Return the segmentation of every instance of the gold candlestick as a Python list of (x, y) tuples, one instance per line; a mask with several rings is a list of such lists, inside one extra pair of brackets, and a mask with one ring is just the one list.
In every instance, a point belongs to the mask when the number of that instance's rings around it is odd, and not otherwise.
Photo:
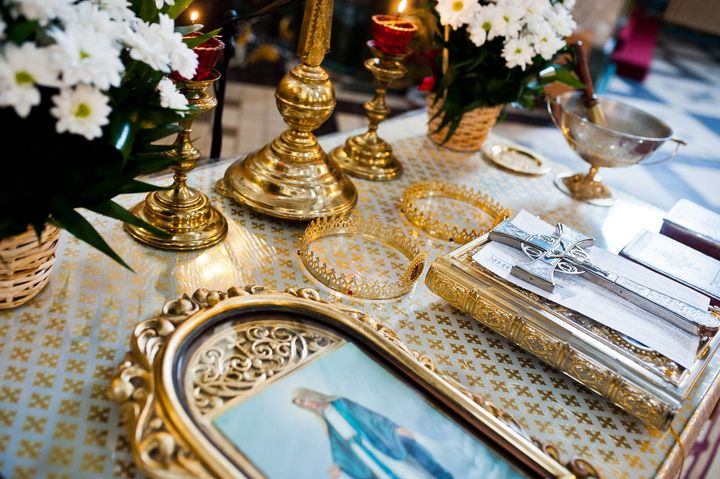
[(365, 67), (374, 75), (376, 91), (373, 99), (364, 105), (369, 122), (368, 132), (348, 138), (344, 146), (337, 147), (329, 156), (340, 165), (342, 169), (354, 176), (370, 180), (381, 181), (394, 179), (402, 173), (402, 167), (399, 161), (392, 152), (392, 147), (384, 140), (378, 136), (377, 131), (379, 124), (386, 118), (390, 111), (386, 104), (385, 98), (386, 90), (392, 82), (406, 75), (407, 69), (400, 63), (410, 52), (409, 48), (401, 53), (387, 53), (376, 47), (372, 40), (367, 43), (375, 57), (365, 61)]
[(205, 248), (220, 242), (226, 235), (228, 227), (227, 222), (221, 213), (211, 205), (207, 195), (187, 185), (187, 175), (194, 167), (201, 153), (193, 146), (190, 138), (193, 120), (198, 116), (213, 109), (217, 104), (217, 99), (208, 92), (209, 87), (221, 77), (217, 71), (213, 71), (210, 78), (204, 80), (176, 81), (179, 90), (187, 97), (189, 102), (194, 107), (194, 112), (181, 122), (183, 131), (178, 134), (173, 149), (165, 154), (178, 160), (174, 168), (174, 183), (170, 188), (149, 193), (144, 201), (135, 206), (131, 211), (146, 222), (164, 231), (168, 232), (170, 236), (159, 236), (139, 227), (127, 224), (125, 226), (130, 235), (140, 242), (163, 249), (182, 250), (193, 250)]
[(278, 110), (289, 128), (265, 147), (230, 166), (216, 186), (217, 192), (267, 215), (294, 220), (305, 220), (344, 213), (350, 210), (357, 202), (357, 192), (354, 185), (338, 166), (330, 161), (312, 133), (318, 127), (331, 115), (335, 105), (334, 89), (327, 74), (320, 65), (329, 47), (332, 16), (332, 0), (308, 0), (305, 9), (298, 52), (301, 62), (283, 77), (275, 93)]

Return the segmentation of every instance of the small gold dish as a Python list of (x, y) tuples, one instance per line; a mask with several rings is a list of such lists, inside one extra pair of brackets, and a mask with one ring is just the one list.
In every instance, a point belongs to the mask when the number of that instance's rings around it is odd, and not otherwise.
[[(400, 229), (387, 226), (375, 219), (364, 219), (358, 215), (342, 216), (316, 219), (308, 225), (302, 237), (298, 253), (308, 271), (319, 281), (331, 289), (353, 297), (365, 299), (392, 299), (408, 293), (423, 271), (426, 257), (419, 243)], [(395, 262), (390, 266), (403, 272), (394, 278), (378, 279), (369, 279), (373, 276), (365, 271), (343, 272), (349, 264), (346, 248), (336, 248), (331, 255), (336, 264), (332, 266), (311, 244), (323, 239), (337, 236), (356, 237), (361, 244), (353, 248), (349, 254), (355, 256), (358, 263), (371, 263), (377, 254), (373, 254), (372, 247), (368, 247), (365, 256), (361, 253), (363, 245), (370, 243), (380, 243), (400, 252), (409, 262), (403, 271), (401, 263)], [(361, 264), (357, 267), (364, 269), (365, 264)]]
[[(432, 237), (460, 244), (464, 244), (488, 232), (503, 220), (511, 216), (512, 210), (502, 206), (488, 195), (476, 191), (468, 187), (440, 182), (422, 182), (410, 185), (404, 192), (401, 204), (401, 211), (408, 221)], [(465, 206), (469, 205), (472, 210), (481, 210), (486, 220), (477, 226), (470, 227), (439, 219), (437, 213), (439, 209), (436, 205), (420, 204), (423, 200), (437, 197), (459, 201)], [(462, 211), (453, 211), (451, 217), (456, 218), (461, 217)]]
[(519, 146), (504, 144), (498, 144), (487, 141), (482, 150), (483, 156), (490, 162), (506, 170), (516, 173), (532, 176), (541, 176), (546, 174), (551, 171), (551, 166), (549, 162), (530, 149)]

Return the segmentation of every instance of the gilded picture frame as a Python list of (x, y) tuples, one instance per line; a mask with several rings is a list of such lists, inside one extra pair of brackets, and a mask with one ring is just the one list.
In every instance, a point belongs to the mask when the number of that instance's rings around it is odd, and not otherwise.
[[(362, 378), (362, 368), (383, 369), (383, 380), (405, 384), (382, 389), (378, 394), (388, 395), (393, 388), (411, 388), (415, 403), (431, 405), (429, 410), (455, 425), (457, 429), (502, 459), (498, 463), (527, 477), (597, 477), (596, 471), (582, 458), (561, 464), (557, 449), (530, 439), (513, 418), (481, 396), (476, 395), (437, 370), (431, 358), (409, 351), (394, 331), (361, 312), (337, 303), (324, 303), (312, 289), (291, 289), (281, 292), (254, 287), (234, 287), (225, 292), (202, 289), (165, 304), (160, 315), (139, 323), (131, 337), (130, 350), (113, 375), (109, 395), (120, 404), (121, 415), (137, 466), (148, 476), (157, 478), (268, 477), (255, 457), (231, 437), (236, 433), (255, 444), (261, 443), (243, 422), (242, 410), (252, 403), (264, 407), (280, 387), (318, 368), (337, 369), (342, 354), (370, 358), (367, 367), (364, 363), (351, 374)], [(320, 403), (312, 399), (292, 399), (299, 418), (308, 419), (307, 409), (317, 409)], [(281, 444), (271, 444), (269, 449), (276, 458), (289, 457)], [(373, 392), (366, 384), (362, 389), (365, 398)], [(278, 413), (266, 415), (280, 425)], [(340, 477), (336, 465), (329, 477)], [(333, 461), (338, 452), (332, 449)]]

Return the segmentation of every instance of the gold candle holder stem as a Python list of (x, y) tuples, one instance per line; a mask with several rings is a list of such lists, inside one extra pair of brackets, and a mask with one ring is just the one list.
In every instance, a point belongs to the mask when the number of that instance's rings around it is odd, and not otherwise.
[(298, 53), (301, 62), (283, 77), (275, 93), (277, 108), (289, 128), (263, 148), (232, 164), (215, 186), (218, 192), (257, 211), (273, 216), (293, 220), (307, 220), (344, 213), (353, 208), (357, 200), (357, 191), (351, 181), (336, 164), (330, 161), (312, 132), (331, 116), (335, 103), (334, 89), (327, 73), (320, 65), (330, 45), (330, 32), (332, 21), (333, 0), (307, 0), (300, 37)]
[(211, 110), (216, 106), (218, 100), (207, 91), (220, 75), (215, 72), (208, 80), (178, 82), (178, 87), (193, 107), (193, 112), (180, 122), (181, 130), (173, 143), (173, 148), (164, 154), (176, 161), (173, 167), (173, 184), (167, 189), (149, 193), (145, 200), (131, 210), (135, 215), (159, 229), (167, 232), (168, 236), (159, 236), (142, 228), (126, 224), (126, 228), (130, 235), (140, 242), (163, 249), (182, 250), (195, 250), (211, 246), (222, 240), (227, 233), (227, 222), (221, 213), (211, 205), (207, 196), (201, 192), (190, 187), (187, 183), (189, 172), (194, 169), (201, 154), (191, 142), (192, 125), (196, 117)]
[(369, 119), (368, 132), (375, 133), (378, 128), (380, 123), (385, 120), (390, 111), (386, 104), (386, 90), (390, 83), (382, 81), (376, 78), (375, 81), (376, 88), (374, 98), (369, 102), (365, 103), (364, 107), (368, 118)]
[(402, 171), (402, 166), (393, 153), (391, 145), (377, 135), (378, 126), (389, 114), (390, 110), (386, 103), (386, 91), (393, 82), (405, 76), (408, 70), (400, 62), (411, 53), (409, 49), (399, 53), (387, 53), (375, 47), (374, 42), (370, 41), (368, 45), (375, 56), (365, 62), (365, 67), (373, 74), (375, 81), (375, 93), (373, 99), (363, 105), (368, 119), (368, 130), (364, 133), (349, 138), (344, 145), (337, 148), (331, 152), (330, 157), (340, 165), (342, 169), (354, 176), (370, 180), (379, 181), (391, 180), (399, 176)]
[(591, 166), (586, 176), (586, 181), (591, 182), (595, 180), (595, 176), (596, 176), (599, 170), (599, 168), (595, 166)]

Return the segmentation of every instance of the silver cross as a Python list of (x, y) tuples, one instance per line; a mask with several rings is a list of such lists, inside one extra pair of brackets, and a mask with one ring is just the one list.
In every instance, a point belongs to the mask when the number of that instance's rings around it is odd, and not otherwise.
[(583, 274), (590, 281), (618, 295), (687, 331), (700, 335), (713, 335), (720, 327), (720, 319), (709, 313), (682, 301), (671, 297), (617, 274), (604, 270), (593, 263), (586, 248), (592, 245), (594, 240), (560, 223), (556, 227), (554, 235), (539, 235), (526, 232), (516, 226), (506, 219), (490, 232), (489, 239), (520, 249), (533, 261), (513, 266), (510, 274), (552, 293), (555, 285), (554, 276), (555, 271), (570, 274)]

